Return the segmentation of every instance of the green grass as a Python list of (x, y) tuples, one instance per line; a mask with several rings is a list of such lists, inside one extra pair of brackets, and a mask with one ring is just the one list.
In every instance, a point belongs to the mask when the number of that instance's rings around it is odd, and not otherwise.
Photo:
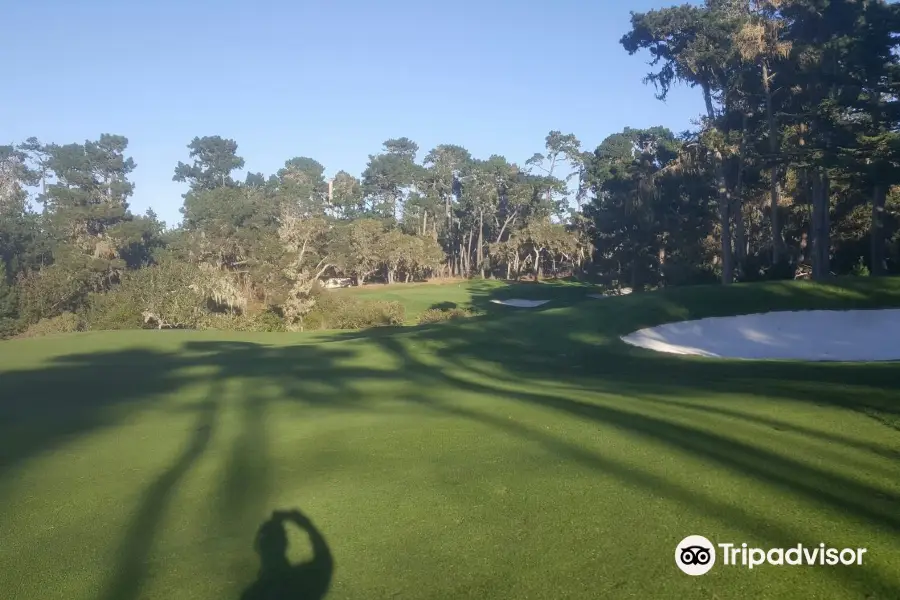
[(417, 283), (367, 286), (334, 290), (330, 293), (352, 295), (377, 300), (399, 301), (405, 306), (407, 323), (415, 323), (420, 314), (430, 308), (460, 308), (475, 309), (481, 312), (508, 312), (510, 308), (500, 308), (488, 301), (492, 299), (522, 298), (527, 299), (549, 299), (557, 307), (585, 300), (588, 294), (601, 292), (598, 288), (585, 284), (558, 281), (509, 283), (497, 280), (462, 280), (431, 283)]
[[(302, 335), (167, 331), (97, 332), (0, 343), (0, 597), (13, 599), (208, 600), (261, 598), (255, 535), (267, 521), (261, 553), (270, 565), (281, 555), (270, 517), (275, 510), (301, 509), (322, 536), (318, 556), (309, 566), (273, 577), (297, 598), (337, 598), (636, 598), (900, 598), (900, 365), (728, 361), (660, 355), (621, 344), (617, 336), (640, 327), (686, 318), (774, 309), (900, 306), (900, 281), (860, 279), (825, 285), (782, 283), (748, 286), (690, 288), (584, 302), (584, 289), (561, 285), (525, 290), (477, 283), (455, 301), (445, 290), (409, 287), (412, 307), (434, 300), (482, 303), (495, 296), (545, 292), (555, 299), (545, 310), (501, 310), (476, 318), (423, 327)], [(825, 544), (869, 548), (862, 567), (761, 567), (752, 571), (718, 565), (705, 577), (686, 577), (674, 565), (674, 547), (688, 534), (765, 547)], [(288, 526), (288, 558), (295, 563), (311, 559), (311, 543), (297, 526)]]

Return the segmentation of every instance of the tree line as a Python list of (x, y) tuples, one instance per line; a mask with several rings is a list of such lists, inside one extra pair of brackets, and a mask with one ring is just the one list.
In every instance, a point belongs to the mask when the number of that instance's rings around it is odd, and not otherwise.
[(125, 136), (104, 134), (95, 140), (60, 145), (32, 139), (0, 148), (0, 332), (12, 334), (41, 321), (71, 314), (96, 326), (197, 325), (203, 315), (260, 315), (287, 327), (300, 327), (317, 303), (319, 281), (339, 276), (355, 283), (411, 281), (439, 277), (536, 278), (570, 276), (637, 290), (669, 285), (847, 274), (888, 274), (900, 269), (898, 167), (897, 38), (900, 10), (883, 0), (708, 0), (703, 5), (682, 5), (634, 14), (620, 42), (625, 53), (650, 55), (650, 69), (644, 78), (662, 101), (676, 83), (695, 88), (706, 109), (692, 130), (675, 133), (666, 128), (624, 129), (588, 152), (574, 134), (551, 130), (538, 153), (520, 165), (498, 155), (478, 159), (462, 146), (444, 143), (424, 152), (406, 136), (387, 140), (358, 177), (343, 170), (326, 179), (324, 166), (311, 157), (291, 157), (275, 174), (249, 173), (235, 180), (245, 164), (236, 141), (218, 136), (195, 137), (188, 145), (184, 161), (174, 166), (173, 180), (186, 183), (180, 226), (167, 229), (152, 211), (137, 216), (130, 211), (132, 161)]
[(356, 285), (374, 281), (389, 283), (449, 276), (555, 276), (583, 269), (590, 255), (588, 239), (566, 219), (567, 185), (558, 175), (563, 167), (559, 144), (573, 143), (574, 137), (553, 132), (547, 139), (548, 150), (521, 167), (497, 155), (481, 161), (460, 146), (439, 145), (417, 161), (418, 145), (406, 138), (387, 140), (359, 178), (343, 171), (326, 180), (324, 166), (310, 157), (292, 157), (274, 174), (249, 173), (240, 181), (233, 176), (245, 165), (235, 141), (217, 136), (195, 137), (187, 146), (186, 159), (175, 166), (173, 180), (186, 183), (180, 226), (168, 229), (150, 209), (145, 215), (134, 215), (129, 208), (135, 162), (127, 155), (128, 140), (124, 136), (104, 134), (96, 140), (60, 145), (31, 138), (20, 144), (0, 148), (2, 171), (2, 313), (7, 332), (65, 314), (93, 315), (105, 325), (117, 326), (116, 310), (124, 323), (136, 324), (138, 314), (151, 324), (196, 324), (199, 314), (220, 312), (239, 313), (269, 311), (290, 326), (299, 326), (315, 303), (315, 289), (324, 278), (348, 278)]
[[(676, 137), (660, 128), (643, 131), (628, 130), (605, 141), (593, 155), (591, 183), (598, 194), (588, 213), (594, 221), (602, 260), (621, 265), (635, 283), (663, 284), (692, 278), (698, 268), (726, 284), (739, 280), (807, 275), (819, 279), (849, 272), (883, 274), (897, 270), (898, 150), (898, 6), (879, 0), (708, 0), (702, 5), (681, 5), (632, 15), (631, 28), (620, 40), (627, 53), (649, 53), (651, 69), (644, 78), (662, 100), (677, 82), (696, 89), (706, 108), (697, 128)], [(670, 261), (677, 257), (679, 266), (670, 270)]]

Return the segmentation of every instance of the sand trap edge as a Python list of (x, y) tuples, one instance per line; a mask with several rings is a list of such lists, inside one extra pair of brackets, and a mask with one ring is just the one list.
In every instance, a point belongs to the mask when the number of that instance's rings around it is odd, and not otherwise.
[(500, 300), (496, 299), (490, 301), (499, 305), (521, 308), (534, 308), (545, 304), (549, 302), (549, 300), (537, 300), (515, 299)]
[[(835, 309), (787, 310), (713, 317), (667, 323), (634, 331), (618, 338), (630, 346), (665, 354), (735, 360), (865, 363), (900, 362), (900, 308)], [(717, 333), (733, 336), (716, 338)]]

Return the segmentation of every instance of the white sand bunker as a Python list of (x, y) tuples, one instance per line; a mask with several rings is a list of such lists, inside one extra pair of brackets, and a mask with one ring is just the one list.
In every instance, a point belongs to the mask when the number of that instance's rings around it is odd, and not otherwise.
[(516, 299), (499, 300), (495, 299), (490, 301), (501, 305), (522, 308), (532, 308), (540, 306), (549, 302), (549, 300), (538, 300)]
[(757, 359), (787, 359), (813, 361), (887, 361), (900, 360), (900, 309), (880, 310), (774, 312), (728, 317), (719, 317), (673, 323), (639, 330), (621, 338), (626, 343), (648, 349), (676, 354), (726, 358)]

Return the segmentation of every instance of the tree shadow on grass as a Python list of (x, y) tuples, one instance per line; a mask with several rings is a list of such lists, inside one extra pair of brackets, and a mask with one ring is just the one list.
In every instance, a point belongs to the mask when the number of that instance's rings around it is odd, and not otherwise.
[(670, 398), (664, 399), (648, 397), (635, 397), (636, 402), (652, 404), (665, 407), (676, 407), (706, 415), (711, 414), (760, 425), (778, 431), (795, 433), (806, 437), (849, 448), (869, 452), (891, 459), (900, 459), (900, 449), (893, 450), (880, 445), (838, 434), (822, 431), (812, 427), (761, 416), (750, 413), (712, 405), (708, 403), (700, 404)]
[[(257, 484), (267, 476), (265, 414), (268, 400), (256, 392), (261, 386), (275, 386), (281, 401), (334, 410), (368, 410), (360, 404), (363, 397), (355, 384), (396, 375), (377, 369), (341, 363), (358, 356), (354, 350), (332, 346), (272, 346), (243, 342), (186, 342), (179, 350), (168, 352), (137, 349), (59, 357), (39, 369), (3, 372), (0, 396), (0, 494), (8, 482), (5, 477), (28, 460), (102, 428), (115, 426), (134, 412), (149, 408), (198, 414), (183, 449), (174, 462), (144, 489), (119, 543), (111, 578), (98, 597), (108, 600), (134, 600), (140, 597), (154, 543), (179, 487), (207, 449), (224, 402), (223, 391), (231, 380), (241, 381), (244, 398), (235, 398), (242, 429), (234, 440), (222, 480), (224, 500), (219, 506), (221, 519), (240, 530), (239, 524), (253, 518), (265, 494)], [(208, 395), (199, 402), (178, 393), (198, 385), (209, 386)]]
[[(452, 375), (444, 368), (436, 368), (421, 361), (402, 344), (389, 338), (379, 338), (382, 347), (402, 359), (410, 376), (421, 377), (426, 390), (439, 382), (443, 386), (512, 399), (521, 402), (551, 408), (582, 420), (596, 421), (659, 442), (700, 457), (706, 461), (785, 489), (816, 503), (855, 515), (881, 527), (889, 527), (900, 533), (900, 515), (896, 510), (900, 503), (900, 498), (897, 494), (804, 464), (788, 456), (781, 455), (721, 434), (713, 433), (700, 428), (629, 410), (628, 406), (601, 404), (565, 396), (560, 392), (514, 390)], [(456, 362), (460, 372), (464, 372), (466, 365)], [(445, 357), (446, 364), (454, 364), (454, 359)]]
[(394, 339), (408, 338), (430, 344), (442, 360), (497, 366), (512, 377), (556, 379), (578, 386), (631, 396), (663, 395), (671, 397), (721, 394), (725, 396), (746, 395), (805, 402), (869, 413), (900, 414), (900, 391), (895, 383), (900, 379), (900, 363), (822, 363), (775, 361), (734, 361), (675, 356), (627, 346), (617, 338), (636, 329), (676, 320), (763, 310), (789, 310), (803, 307), (828, 309), (900, 306), (900, 284), (883, 289), (863, 280), (834, 281), (826, 288), (777, 284), (740, 289), (718, 287), (705, 306), (701, 289), (680, 289), (662, 294), (645, 294), (578, 304), (565, 311), (518, 311), (503, 319), (479, 318), (450, 327), (415, 330)]
[[(397, 340), (378, 338), (382, 348), (402, 358), (407, 375), (421, 382), (415, 389), (427, 390), (438, 386), (491, 395), (497, 398), (550, 408), (583, 420), (594, 421), (699, 457), (711, 464), (767, 485), (777, 487), (827, 510), (836, 510), (877, 528), (888, 528), (900, 533), (900, 516), (896, 511), (900, 496), (883, 488), (859, 482), (839, 474), (810, 466), (784, 455), (701, 429), (622, 409), (578, 400), (546, 392), (527, 392), (473, 381), (448, 373), (446, 368), (426, 364)], [(538, 444), (551, 452), (620, 480), (626, 484), (675, 501), (697, 516), (713, 517), (730, 527), (736, 527), (780, 547), (789, 547), (801, 542), (814, 545), (820, 540), (812, 540), (800, 529), (772, 523), (743, 508), (740, 502), (723, 502), (669, 477), (665, 478), (620, 463), (508, 418), (490, 414), (489, 409), (478, 411), (435, 399), (425, 392), (406, 395), (406, 400), (435, 411), (476, 422)], [(827, 573), (873, 597), (892, 597), (898, 591), (895, 583), (871, 567), (860, 571), (836, 570)]]
[[(240, 600), (319, 600), (325, 597), (329, 589), (334, 569), (334, 559), (325, 538), (309, 518), (298, 510), (286, 511), (274, 511), (269, 519), (260, 526), (254, 546), (260, 560), (260, 568), (257, 580), (241, 594)], [(297, 526), (308, 535), (314, 556), (309, 560), (299, 564), (290, 564), (288, 557), (288, 537), (286, 528), (289, 524)]]
[[(263, 381), (249, 380), (240, 383), (240, 395), (229, 403), (233, 417), (240, 422), (240, 428), (234, 433), (224, 457), (222, 470), (213, 485), (212, 496), (215, 500), (211, 508), (215, 511), (215, 522), (222, 523), (221, 532), (232, 540), (242, 539), (257, 526), (259, 518), (267, 505), (274, 480), (267, 416), (272, 399), (267, 393), (268, 389)], [(223, 567), (240, 569), (243, 562), (242, 555), (223, 557)]]
[[(811, 424), (800, 424), (771, 416), (765, 416), (736, 408), (742, 405), (733, 395), (760, 396), (788, 402), (801, 402), (822, 406), (834, 406), (865, 414), (869, 410), (894, 412), (898, 396), (890, 391), (897, 376), (897, 367), (874, 365), (835, 375), (835, 366), (819, 367), (824, 373), (804, 383), (787, 381), (786, 377), (797, 369), (769, 364), (760, 364), (761, 370), (754, 370), (754, 365), (746, 364), (729, 366), (716, 361), (694, 372), (688, 359), (672, 359), (671, 369), (678, 372), (678, 377), (658, 382), (652, 382), (654, 376), (664, 377), (668, 370), (658, 366), (659, 357), (638, 357), (635, 361), (647, 360), (652, 367), (649, 375), (642, 380), (636, 375), (632, 378), (625, 372), (617, 371), (587, 378), (582, 373), (562, 378), (560, 387), (583, 392), (600, 392), (620, 395), (633, 402), (694, 412), (698, 417), (712, 415), (769, 428), (774, 431), (794, 433), (808, 438), (875, 454), (891, 459), (900, 459), (900, 437), (893, 448), (874, 442), (816, 428)], [(470, 372), (493, 378), (499, 382), (514, 383), (520, 379), (509, 375), (498, 375), (497, 369), (482, 361), (463, 360), (457, 355), (454, 364)], [(865, 377), (874, 387), (850, 384), (847, 390), (848, 381)]]
[(113, 577), (102, 597), (107, 600), (129, 600), (138, 598), (155, 536), (173, 495), (179, 484), (208, 447), (213, 432), (216, 409), (216, 398), (210, 397), (202, 402), (196, 409), (199, 414), (187, 445), (174, 463), (151, 484), (144, 492), (138, 509), (122, 538), (117, 554), (118, 558)]
[(350, 408), (358, 404), (359, 394), (353, 387), (356, 380), (387, 377), (384, 371), (348, 365), (337, 367), (337, 363), (357, 356), (353, 349), (328, 345), (271, 346), (246, 342), (188, 341), (179, 349), (169, 352), (139, 348), (118, 351), (68, 355), (59, 357), (36, 369), (0, 372), (0, 484), (6, 473), (24, 461), (87, 433), (115, 424), (130, 412), (180, 401), (178, 392), (196, 384), (207, 384), (234, 378), (263, 382), (281, 387), (297, 402), (334, 408)]
[[(0, 398), (0, 485), (10, 469), (39, 453), (49, 451), (72, 438), (114, 423), (132, 410), (161, 403), (178, 403), (177, 391), (188, 386), (237, 378), (248, 387), (241, 415), (249, 429), (237, 437), (223, 485), (233, 490), (255, 466), (240, 457), (260, 449), (265, 400), (253, 397), (253, 385), (274, 385), (288, 402), (332, 410), (379, 410), (361, 384), (379, 379), (410, 382), (402, 399), (437, 412), (464, 419), (528, 440), (554, 454), (683, 505), (691, 514), (708, 516), (784, 547), (805, 540), (801, 526), (791, 529), (686, 485), (677, 476), (665, 477), (621, 463), (533, 427), (494, 415), (490, 404), (477, 411), (434, 398), (429, 391), (472, 393), (549, 409), (579, 421), (612, 427), (644, 440), (660, 444), (766, 486), (773, 486), (827, 511), (838, 511), (870, 526), (900, 533), (899, 496), (890, 487), (855, 480), (840, 472), (798, 461), (786, 448), (747, 443), (723, 431), (713, 431), (653, 409), (670, 401), (683, 409), (753, 422), (892, 459), (900, 447), (884, 436), (868, 440), (818, 429), (815, 422), (796, 424), (779, 416), (748, 415), (735, 397), (740, 396), (891, 415), (900, 414), (898, 365), (830, 365), (681, 359), (633, 350), (619, 343), (615, 337), (639, 326), (726, 310), (717, 305), (698, 309), (686, 291), (657, 297), (609, 299), (576, 306), (568, 311), (545, 311), (500, 318), (475, 318), (445, 326), (389, 331), (351, 332), (334, 340), (355, 340), (360, 343), (274, 346), (243, 342), (189, 341), (175, 353), (137, 349), (63, 357), (37, 370), (4, 372)], [(211, 397), (211, 406), (200, 402), (198, 427), (173, 465), (149, 486), (121, 543), (122, 555), (105, 598), (130, 600), (140, 594), (143, 567), (172, 494), (209, 443), (203, 423), (214, 419), (219, 399)], [(857, 287), (837, 288), (838, 298), (818, 288), (772, 286), (754, 291), (754, 302), (776, 307), (841, 307), (847, 302), (838, 295), (847, 292), (857, 307), (900, 302), (900, 293), (866, 294)], [(888, 597), (897, 594), (890, 581), (877, 571), (834, 569), (827, 576), (845, 579), (858, 589)], [(307, 575), (282, 577), (286, 591), (316, 595), (323, 584), (323, 568)], [(222, 504), (223, 518), (253, 513), (257, 503), (240, 496)], [(401, 368), (373, 368), (356, 360), (380, 351)], [(252, 600), (271, 584), (261, 583), (246, 592)], [(544, 384), (562, 380), (571, 392)], [(618, 398), (593, 400), (591, 391)], [(265, 564), (284, 565), (277, 556)], [(709, 408), (695, 402), (708, 397)], [(720, 298), (741, 298), (730, 291)]]
[(184, 383), (174, 374), (180, 366), (171, 355), (143, 349), (63, 357), (52, 364), (38, 369), (0, 373), (0, 482), (3, 474), (21, 461), (85, 432), (102, 427), (114, 421), (113, 409), (121, 411), (132, 408), (139, 401), (177, 390)]

